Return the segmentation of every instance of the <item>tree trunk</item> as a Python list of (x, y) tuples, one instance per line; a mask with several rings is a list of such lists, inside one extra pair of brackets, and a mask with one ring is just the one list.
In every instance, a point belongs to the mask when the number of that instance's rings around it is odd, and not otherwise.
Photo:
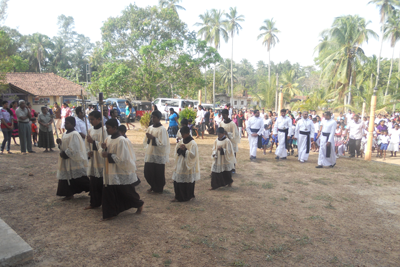
[(269, 80), (268, 80), (270, 84), (270, 50), (268, 50), (269, 55), (268, 68), (268, 74)]
[(275, 112), (278, 112), (278, 93), (279, 79), (279, 75), (277, 72), (276, 77), (276, 88), (275, 103)]
[(234, 34), (232, 30), (232, 44), (231, 61), (231, 106), (233, 109), (233, 50), (234, 38)]
[(213, 106), (215, 109), (215, 79), (216, 67), (216, 63), (214, 67), (213, 80)]
[[(380, 62), (382, 50), (383, 45), (384, 29), (384, 24), (382, 24), (381, 29), (381, 41), (379, 54), (378, 58), (377, 73), (375, 88), (376, 87), (378, 86), (380, 71)], [(384, 19), (383, 21), (385, 21)]]
[(40, 56), (40, 52), (39, 50), (37, 58), (39, 67), (39, 73), (41, 73), (41, 69)]
[(386, 97), (388, 93), (388, 90), (390, 83), (391, 76), (392, 72), (393, 64), (394, 57), (395, 47), (394, 45), (393, 49), (391, 61), (391, 64), (389, 74), (387, 86), (385, 93), (385, 96), (383, 100), (383, 104), (385, 104)]
[[(204, 103), (207, 103), (207, 83), (206, 83), (205, 84), (205, 89), (204, 87), (205, 95), (205, 99)], [(205, 78), (205, 82), (206, 82), (206, 68), (205, 66), (205, 72), (204, 76)]]

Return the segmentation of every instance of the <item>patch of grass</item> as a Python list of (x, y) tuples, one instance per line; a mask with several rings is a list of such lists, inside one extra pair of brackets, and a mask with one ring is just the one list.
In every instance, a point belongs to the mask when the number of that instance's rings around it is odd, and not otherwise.
[(254, 228), (250, 228), (248, 232), (250, 234), (254, 233), (255, 229)]
[(230, 265), (233, 266), (239, 266), (241, 267), (248, 266), (250, 265), (246, 264), (244, 260), (236, 260)]
[(272, 247), (268, 250), (270, 253), (275, 255), (276, 254), (281, 254), (286, 250), (288, 249), (288, 245), (286, 244), (279, 244), (281, 245), (277, 245), (273, 247)]
[(330, 183), (327, 181), (331, 180), (328, 178), (321, 178), (317, 179), (314, 179), (311, 181), (318, 184), (327, 185)]
[(164, 266), (168, 266), (173, 262), (170, 260), (171, 259), (167, 260), (164, 262)]
[(299, 262), (305, 258), (303, 255), (297, 255), (295, 258), (295, 262)]
[(318, 215), (316, 216), (311, 216), (308, 218), (305, 219), (312, 220), (319, 220), (324, 221), (324, 218)]
[(186, 244), (182, 245), (181, 244), (182, 248), (191, 248), (191, 246), (189, 245), (184, 245)]
[(349, 183), (354, 184), (358, 183), (354, 180)]
[(267, 182), (267, 183), (262, 184), (262, 188), (265, 189), (273, 189), (274, 187), (275, 186), (271, 183)]
[(266, 261), (269, 262), (273, 261), (273, 256), (269, 255), (266, 255)]
[(242, 251), (250, 250), (252, 248), (251, 245), (248, 244), (243, 241), (242, 240), (242, 244), (243, 248), (242, 246)]
[(309, 183), (301, 181), (302, 180), (296, 180), (295, 183), (303, 185), (309, 185)]
[(251, 181), (250, 182), (244, 183), (241, 184), (244, 186), (256, 186), (256, 188), (259, 184), (255, 182)]
[(287, 198), (283, 196), (284, 197), (279, 198), (281, 199), (279, 200), (286, 201), (289, 199)]
[(333, 206), (332, 205), (330, 201), (329, 204), (323, 207), (329, 209), (335, 210), (337, 209)]
[(329, 195), (317, 195), (312, 198), (315, 200), (322, 200), (330, 202), (334, 201), (333, 200), (333, 198)]
[(333, 258), (329, 260), (329, 263), (333, 263), (332, 264), (340, 262), (339, 261), (338, 259), (335, 255)]
[(296, 243), (302, 246), (307, 245), (305, 244), (310, 244), (311, 242), (311, 241), (308, 236), (304, 235), (303, 237), (296, 239)]
[(159, 258), (161, 256), (159, 254), (155, 253), (153, 253), (152, 256), (156, 258)]
[(191, 213), (192, 212), (201, 211), (205, 211), (205, 209), (203, 208), (190, 208)]

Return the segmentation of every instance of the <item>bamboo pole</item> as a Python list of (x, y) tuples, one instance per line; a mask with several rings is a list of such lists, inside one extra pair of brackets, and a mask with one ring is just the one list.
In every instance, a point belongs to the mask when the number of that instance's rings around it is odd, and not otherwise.
[(199, 90), (198, 94), (199, 104), (200, 106), (202, 103), (202, 90)]
[(378, 89), (375, 86), (373, 95), (371, 98), (371, 105), (370, 116), (368, 132), (369, 132), (368, 136), (366, 149), (365, 156), (365, 160), (367, 161), (371, 161), (372, 153), (373, 133), (374, 129), (374, 125), (376, 106), (377, 98), (376, 93)]

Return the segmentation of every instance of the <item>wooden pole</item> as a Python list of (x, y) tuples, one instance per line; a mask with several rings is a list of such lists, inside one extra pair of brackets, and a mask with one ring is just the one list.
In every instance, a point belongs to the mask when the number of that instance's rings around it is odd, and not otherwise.
[(376, 107), (377, 97), (376, 95), (377, 89), (375, 86), (373, 95), (371, 98), (371, 104), (370, 117), (368, 131), (369, 132), (368, 136), (366, 149), (365, 156), (365, 160), (367, 161), (371, 161), (372, 153), (373, 134), (374, 130), (374, 124)]
[(277, 72), (276, 77), (276, 88), (275, 103), (275, 112), (278, 112), (278, 89), (279, 79), (279, 75)]
[(365, 108), (366, 106), (365, 99), (362, 106), (362, 115), (361, 120), (363, 120), (365, 113)]
[(199, 90), (198, 94), (199, 104), (200, 106), (202, 103), (202, 90)]
[(277, 112), (281, 112), (279, 111), (283, 109), (283, 95), (282, 88), (280, 88), (279, 93), (279, 107)]

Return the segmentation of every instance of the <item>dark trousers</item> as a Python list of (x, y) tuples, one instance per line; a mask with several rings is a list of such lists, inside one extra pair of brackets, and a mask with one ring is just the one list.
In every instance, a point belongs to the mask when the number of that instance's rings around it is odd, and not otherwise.
[(31, 125), (28, 123), (18, 122), (19, 130), (19, 135), (21, 152), (23, 153), (32, 151), (32, 147), (31, 130)]
[(7, 149), (5, 150), (10, 151), (10, 147), (12, 132), (12, 130), (11, 130), (7, 128), (8, 129), (2, 129), (3, 134), (4, 138), (1, 146), (1, 151), (4, 151), (4, 149), (7, 142)]
[(362, 155), (360, 153), (361, 139), (350, 139), (348, 145), (349, 143), (349, 152), (352, 157), (353, 157), (355, 156), (355, 152), (357, 152), (357, 156), (358, 156)]

